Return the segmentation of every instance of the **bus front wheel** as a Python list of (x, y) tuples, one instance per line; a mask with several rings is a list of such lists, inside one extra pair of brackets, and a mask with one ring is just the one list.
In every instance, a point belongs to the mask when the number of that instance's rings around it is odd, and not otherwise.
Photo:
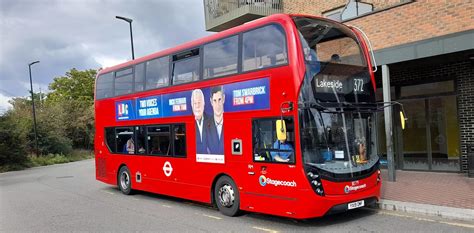
[(131, 182), (131, 178), (129, 169), (125, 166), (122, 166), (119, 171), (118, 178), (118, 186), (122, 193), (126, 195), (130, 195), (132, 192)]
[(236, 216), (241, 212), (239, 211), (240, 199), (239, 192), (234, 182), (230, 177), (226, 176), (221, 176), (217, 181), (215, 186), (214, 193), (215, 202), (220, 212), (225, 215), (230, 216)]

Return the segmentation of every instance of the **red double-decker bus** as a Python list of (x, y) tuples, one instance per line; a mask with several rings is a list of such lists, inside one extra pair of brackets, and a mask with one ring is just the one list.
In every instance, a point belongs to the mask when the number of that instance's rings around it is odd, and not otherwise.
[(95, 107), (96, 130), (95, 143), (96, 179), (118, 187), (126, 195), (135, 190), (142, 190), (216, 205), (223, 214), (233, 216), (242, 211), (250, 211), (301, 219), (316, 217), (372, 204), (379, 200), (381, 183), (375, 136), (375, 84), (368, 47), (359, 30), (330, 20), (310, 16), (277, 14), (248, 23), (216, 34), (100, 71), (96, 80)]

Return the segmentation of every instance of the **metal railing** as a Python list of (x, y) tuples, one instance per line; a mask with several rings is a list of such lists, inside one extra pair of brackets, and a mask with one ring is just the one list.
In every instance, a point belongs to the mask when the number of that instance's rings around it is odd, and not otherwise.
[(243, 16), (246, 14), (250, 14), (258, 16), (267, 16), (272, 14), (279, 13), (283, 12), (282, 0), (204, 0), (206, 27), (208, 30), (215, 27), (239, 17)]

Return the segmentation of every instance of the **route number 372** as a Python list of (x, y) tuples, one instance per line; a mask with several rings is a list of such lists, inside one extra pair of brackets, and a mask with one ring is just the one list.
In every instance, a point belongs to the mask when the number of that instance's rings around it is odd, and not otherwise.
[(363, 89), (364, 83), (363, 79), (354, 79), (354, 92), (363, 92)]

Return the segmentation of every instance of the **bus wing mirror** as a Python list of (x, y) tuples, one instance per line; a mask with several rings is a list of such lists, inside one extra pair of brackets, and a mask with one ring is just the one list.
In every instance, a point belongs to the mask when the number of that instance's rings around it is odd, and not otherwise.
[(400, 110), (400, 114), (399, 112), (400, 116), (401, 126), (403, 130), (405, 129), (405, 125), (407, 118), (405, 118), (405, 116), (402, 110), (401, 112)]
[(284, 120), (277, 120), (276, 123), (276, 129), (277, 139), (281, 141), (283, 141), (287, 139), (286, 130), (286, 125)]

